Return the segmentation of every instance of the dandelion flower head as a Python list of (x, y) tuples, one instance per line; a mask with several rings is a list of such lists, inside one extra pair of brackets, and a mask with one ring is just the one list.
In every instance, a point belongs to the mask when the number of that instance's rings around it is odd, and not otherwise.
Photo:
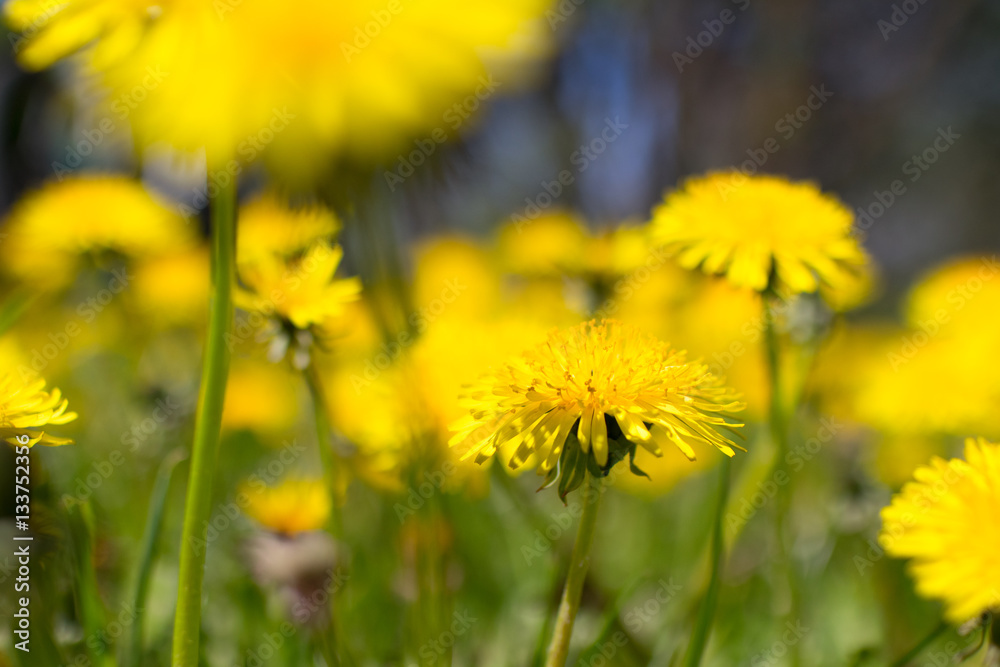
[(668, 194), (662, 204), (655, 209), (652, 222), (654, 238), (686, 268), (700, 267), (708, 274), (723, 274), (735, 285), (759, 291), (770, 289), (787, 294), (824, 292), (830, 302), (836, 302), (848, 294), (855, 300), (869, 262), (852, 231), (853, 216), (847, 207), (809, 182), (792, 182), (783, 178), (766, 175), (747, 177), (737, 172), (718, 172), (687, 180), (678, 190)]
[(997, 520), (997, 510), (1000, 506), (1000, 446), (982, 439), (968, 438), (965, 447), (965, 460), (933, 458), (930, 464), (917, 469), (913, 478), (882, 512), (883, 526), (879, 541), (892, 557), (911, 559), (910, 567), (919, 595), (944, 601), (946, 618), (957, 626), (1000, 604), (1000, 574), (996, 567), (996, 555), (1000, 547), (1000, 524)]
[[(485, 461), (501, 448), (510, 450), (513, 468), (533, 460), (540, 475), (554, 471), (564, 449), (577, 447), (603, 469), (616, 461), (610, 457), (612, 449), (643, 447), (658, 457), (665, 446), (676, 446), (690, 459), (696, 458), (692, 443), (708, 442), (732, 457), (734, 443), (715, 429), (740, 427), (727, 421), (724, 415), (744, 408), (738, 397), (700, 363), (688, 361), (686, 354), (616, 320), (587, 322), (567, 330), (552, 332), (545, 342), (478, 381), (464, 393), (469, 415), (455, 424), (456, 434), (450, 443), (457, 446), (476, 434), (466, 455)], [(479, 438), (485, 424), (487, 435)]]

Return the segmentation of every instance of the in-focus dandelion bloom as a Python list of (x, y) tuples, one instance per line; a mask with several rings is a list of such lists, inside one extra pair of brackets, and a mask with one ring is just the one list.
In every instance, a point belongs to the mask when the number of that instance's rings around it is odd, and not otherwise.
[(0, 256), (4, 270), (20, 280), (31, 282), (33, 286), (55, 289), (71, 283), (81, 265), (80, 256), (116, 253), (131, 258), (153, 257), (186, 247), (194, 241), (194, 230), (184, 219), (155, 198), (136, 181), (125, 177), (95, 174), (69, 178), (48, 184), (28, 194), (15, 205), (5, 222), (5, 230), (9, 236), (0, 247)]
[(266, 528), (284, 535), (290, 535), (322, 529), (330, 515), (331, 507), (331, 498), (322, 480), (290, 478), (273, 487), (266, 487), (259, 482), (245, 484), (242, 491), (246, 498), (246, 511), (249, 516)]
[(453, 104), (470, 105), (467, 95), (489, 96), (497, 86), (486, 76), (487, 67), (507, 83), (506, 70), (545, 54), (548, 41), (542, 16), (548, 4), (537, 0), (485, 0), (475, 3), (441, 0), (412, 3), (381, 0), (317, 0), (214, 2), (198, 0), (69, 0), (58, 5), (48, 0), (13, 0), (4, 6), (7, 23), (27, 36), (15, 49), (22, 65), (38, 70), (75, 53), (81, 70), (108, 92), (108, 103), (128, 107), (129, 119), (144, 142), (162, 140), (185, 150), (207, 149), (210, 155), (251, 159), (265, 148), (279, 151), (284, 166), (307, 174), (313, 158), (333, 152), (369, 155), (399, 150), (407, 136), (449, 126), (449, 110), (460, 123), (469, 116), (465, 107), (452, 111)]
[(851, 230), (853, 222), (852, 212), (834, 197), (824, 194), (811, 182), (792, 182), (776, 176), (754, 176), (748, 178), (737, 172), (721, 172), (690, 179), (679, 189), (668, 194), (663, 203), (653, 211), (653, 237), (686, 268), (700, 267), (708, 274), (724, 274), (734, 284), (760, 291), (771, 289), (786, 294), (822, 292), (829, 302), (839, 305), (849, 297), (856, 302), (858, 289), (865, 284), (868, 260)]
[(929, 465), (917, 469), (914, 474), (915, 480), (905, 485), (882, 512), (883, 526), (879, 541), (890, 556), (912, 559), (910, 567), (919, 595), (944, 601), (946, 618), (957, 626), (1000, 605), (1000, 571), (996, 566), (996, 555), (1000, 550), (1000, 524), (997, 520), (997, 512), (1000, 507), (1000, 446), (982, 439), (968, 438), (965, 447), (965, 460), (933, 458)]
[(27, 383), (20, 382), (11, 374), (0, 376), (0, 438), (15, 446), (31, 446), (38, 444), (53, 446), (72, 444), (72, 439), (56, 437), (41, 429), (49, 425), (61, 425), (77, 419), (77, 413), (67, 412), (68, 402), (57, 388), (49, 392), (44, 391), (45, 381), (40, 379)]
[(467, 454), (483, 462), (501, 448), (513, 451), (511, 465), (516, 468), (532, 459), (540, 475), (554, 472), (564, 450), (578, 448), (606, 472), (612, 448), (618, 451), (617, 460), (638, 444), (659, 457), (664, 447), (676, 446), (690, 459), (696, 458), (692, 444), (707, 442), (732, 457), (735, 444), (716, 429), (743, 426), (728, 422), (724, 414), (744, 409), (737, 396), (699, 362), (687, 361), (686, 354), (615, 320), (586, 322), (570, 329), (551, 333), (545, 342), (477, 382), (465, 395), (470, 414), (454, 425), (458, 432), (450, 443), (456, 445), (471, 440)]

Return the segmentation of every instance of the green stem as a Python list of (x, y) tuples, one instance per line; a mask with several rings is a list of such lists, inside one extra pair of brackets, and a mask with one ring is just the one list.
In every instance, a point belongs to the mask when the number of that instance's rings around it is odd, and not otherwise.
[(327, 414), (327, 398), (323, 384), (316, 367), (315, 360), (311, 360), (304, 373), (313, 402), (318, 442), (318, 450), (325, 482), (331, 497), (331, 511), (328, 527), (330, 533), (336, 540), (341, 538), (341, 522), (336, 497), (338, 487), (337, 462), (332, 446), (333, 440), (333, 432)]
[[(327, 399), (323, 383), (316, 367), (315, 361), (311, 360), (304, 373), (312, 397), (317, 430), (318, 448), (326, 486), (330, 494), (331, 502), (331, 511), (327, 526), (328, 532), (341, 546), (342, 526), (337, 499), (337, 490), (339, 486), (337, 479), (337, 464), (335, 454), (332, 448), (333, 432), (327, 414)], [(346, 641), (342, 642), (343, 661), (337, 656), (337, 642), (339, 638), (345, 637), (337, 604), (339, 597), (337, 590), (330, 592), (329, 613), (329, 631), (321, 637), (321, 650), (329, 667), (335, 667), (341, 663), (352, 664), (353, 662), (348, 652)]]
[(324, 660), (329, 667), (340, 667), (340, 663), (337, 652), (334, 646), (333, 638), (329, 634), (319, 631), (317, 634), (317, 643)]
[(556, 620), (555, 628), (548, 652), (545, 667), (564, 667), (568, 656), (570, 640), (575, 619), (579, 609), (582, 590), (590, 562), (590, 555), (601, 497), (603, 493), (602, 480), (592, 478), (588, 469), (583, 486), (583, 507), (575, 543), (572, 551), (568, 574)]
[(772, 436), (779, 449), (777, 460), (781, 460), (788, 449), (788, 436), (786, 419), (783, 403), (783, 393), (778, 335), (776, 331), (774, 309), (770, 307), (767, 295), (764, 299), (765, 335), (765, 343), (770, 389), (769, 422)]
[[(789, 438), (789, 417), (785, 408), (785, 392), (781, 376), (782, 369), (774, 303), (777, 297), (764, 294), (765, 342), (770, 389), (770, 398), (769, 421), (771, 434), (777, 449), (774, 463), (784, 461), (790, 449)], [(791, 495), (791, 483), (779, 485), (776, 500), (776, 512), (775, 527), (780, 560), (784, 568), (791, 602), (790, 615), (794, 619), (801, 619), (802, 613), (801, 595), (794, 564), (789, 548), (789, 518)], [(795, 667), (801, 664), (800, 646), (796, 644), (789, 648), (790, 662)]]
[(720, 464), (717, 504), (713, 525), (711, 543), (711, 567), (709, 583), (702, 602), (685, 656), (684, 663), (685, 667), (697, 667), (700, 663), (709, 637), (721, 587), (721, 570), (723, 562), (724, 545), (723, 524), (729, 492), (731, 460), (727, 457)]
[(233, 313), (232, 293), (235, 280), (236, 184), (233, 178), (228, 185), (220, 187), (211, 201), (213, 242), (212, 275), (213, 281), (209, 325), (202, 370), (201, 387), (195, 423), (194, 438), (181, 542), (178, 596), (174, 627), (172, 667), (196, 667), (198, 663), (203, 579), (207, 545), (205, 540), (210, 511), (213, 481), (219, 446), (222, 414), (229, 364), (229, 353), (226, 338), (232, 327)]
[(950, 627), (947, 623), (942, 622), (937, 626), (913, 648), (901, 657), (891, 663), (890, 667), (903, 667), (916, 657), (928, 646), (944, 632)]
[(122, 667), (136, 667), (141, 664), (143, 619), (150, 580), (156, 556), (156, 549), (163, 521), (163, 517), (173, 472), (176, 466), (183, 457), (183, 452), (177, 451), (165, 457), (159, 468), (151, 496), (137, 573), (135, 589), (132, 601), (132, 612), (135, 616), (122, 660)]
[[(76, 590), (79, 615), (81, 623), (88, 638), (103, 637), (103, 631), (107, 624), (105, 611), (100, 598), (93, 556), (95, 530), (94, 525), (95, 521), (91, 502), (88, 500), (69, 506), (69, 524), (73, 542), (76, 570)], [(92, 665), (107, 665), (112, 662), (103, 645), (92, 646), (88, 641), (87, 648)]]

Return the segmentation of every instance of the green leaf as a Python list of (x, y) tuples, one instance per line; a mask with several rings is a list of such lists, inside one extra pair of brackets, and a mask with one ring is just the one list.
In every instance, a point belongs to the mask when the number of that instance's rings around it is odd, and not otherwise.
[(581, 485), (586, 477), (588, 462), (592, 458), (589, 453), (584, 453), (576, 434), (576, 429), (574, 428), (567, 439), (560, 457), (560, 476), (558, 486), (559, 497), (565, 504), (567, 495)]

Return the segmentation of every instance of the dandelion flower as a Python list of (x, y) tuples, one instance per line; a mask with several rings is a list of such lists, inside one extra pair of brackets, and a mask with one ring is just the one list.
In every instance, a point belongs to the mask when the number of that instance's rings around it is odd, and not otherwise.
[(323, 481), (319, 479), (299, 479), (294, 478), (285, 480), (277, 486), (267, 487), (258, 482), (244, 485), (242, 491), (246, 499), (246, 511), (249, 516), (266, 528), (280, 534), (290, 536), (305, 532), (319, 530), (323, 528), (331, 512), (331, 499)]
[(404, 147), (406, 137), (445, 126), (451, 107), (477, 92), (484, 97), (495, 87), (486, 76), (486, 66), (510, 67), (545, 54), (548, 43), (540, 21), (547, 5), (539, 0), (486, 0), (473, 4), (444, 0), (415, 3), (380, 0), (337, 1), (321, 0), (210, 2), (183, 0), (68, 0), (54, 10), (51, 0), (13, 0), (4, 6), (6, 22), (26, 36), (17, 50), (18, 60), (29, 69), (41, 69), (73, 54), (83, 74), (109, 92), (109, 104), (128, 105), (131, 122), (142, 142), (163, 140), (187, 152), (204, 148), (211, 155), (252, 160), (266, 148), (280, 153), (283, 166), (307, 174), (320, 155), (339, 154), (382, 155)]
[(644, 267), (660, 265), (660, 259), (651, 251), (648, 228), (636, 226), (627, 222), (618, 226), (603, 230), (589, 239), (585, 251), (585, 266), (584, 273), (596, 279), (610, 282), (622, 276), (628, 275)]
[(334, 335), (337, 323), (343, 319), (346, 305), (358, 299), (361, 289), (359, 278), (338, 279), (334, 277), (343, 255), (343, 249), (338, 245), (331, 246), (325, 243), (315, 243), (300, 256), (288, 259), (275, 254), (260, 256), (252, 262), (239, 262), (239, 274), (243, 287), (237, 288), (236, 304), (253, 315), (263, 315), (269, 319), (274, 336), (269, 354), (270, 361), (277, 361), (285, 357), (294, 338), (293, 363), (299, 370), (309, 364), (309, 349), (316, 338), (322, 340)]
[(587, 241), (587, 233), (582, 221), (568, 211), (556, 210), (544, 214), (534, 219), (516, 219), (502, 226), (498, 234), (496, 245), (501, 268), (512, 273), (534, 277), (550, 277), (576, 273), (583, 266)]
[[(335, 427), (353, 447), (350, 457), (353, 472), (371, 486), (393, 492), (405, 491), (407, 482), (419, 471), (448, 471), (443, 488), (452, 491), (473, 492), (483, 487), (484, 469), (471, 460), (462, 460), (463, 448), (446, 446), (452, 433), (448, 427), (468, 412), (459, 402), (460, 391), (485, 371), (529, 345), (543, 340), (552, 323), (544, 324), (534, 318), (524, 318), (516, 307), (505, 317), (494, 314), (490, 317), (465, 307), (465, 300), (474, 308), (482, 293), (475, 277), (459, 271), (441, 275), (442, 284), (457, 281), (468, 289), (442, 313), (430, 309), (415, 324), (419, 337), (398, 338), (387, 345), (381, 337), (347, 351), (342, 341), (335, 348), (342, 357), (336, 364), (330, 355), (318, 355), (317, 365), (328, 380), (327, 408)], [(417, 283), (424, 282), (428, 294), (437, 292), (440, 301), (441, 287), (432, 288), (436, 271), (419, 279), (423, 259), (418, 262)], [(458, 269), (462, 261), (450, 265)]]
[(19, 383), (12, 374), (6, 374), (0, 378), (0, 438), (15, 446), (31, 446), (38, 444), (49, 446), (58, 446), (72, 443), (72, 439), (55, 437), (39, 429), (48, 425), (62, 425), (77, 419), (77, 413), (67, 412), (68, 401), (62, 397), (59, 389), (54, 389), (50, 392), (43, 391), (46, 382), (40, 379), (27, 384)]
[(34, 285), (53, 289), (63, 287), (73, 280), (79, 268), (81, 255), (113, 252), (131, 258), (152, 257), (183, 248), (192, 243), (194, 232), (182, 218), (155, 198), (136, 181), (121, 176), (87, 175), (52, 182), (27, 195), (15, 205), (5, 224), (9, 236), (0, 247), (0, 253), (6, 272)]
[(996, 555), (1000, 547), (1000, 525), (997, 521), (997, 509), (1000, 505), (1000, 446), (982, 439), (968, 438), (965, 447), (965, 460), (933, 458), (930, 464), (915, 470), (913, 481), (905, 485), (882, 512), (883, 526), (879, 541), (890, 556), (909, 559), (918, 594), (944, 601), (946, 619), (957, 625), (997, 607), (1000, 602), (1000, 574), (996, 567)]
[(233, 430), (245, 429), (267, 434), (286, 433), (293, 428), (299, 413), (300, 401), (296, 376), (286, 367), (250, 359), (236, 359), (230, 369), (229, 378), (222, 416), (222, 429)]
[(855, 301), (869, 261), (851, 232), (853, 217), (849, 209), (833, 197), (824, 194), (811, 182), (794, 182), (775, 176), (746, 177), (734, 172), (721, 172), (690, 179), (679, 189), (669, 194), (653, 214), (653, 236), (667, 251), (676, 255), (685, 268), (701, 267), (708, 274), (724, 274), (735, 285), (761, 291), (770, 288), (784, 294), (823, 292), (828, 301), (835, 303), (849, 296)]
[[(670, 444), (679, 448), (690, 460), (696, 458), (692, 444), (707, 442), (732, 457), (734, 443), (715, 429), (743, 426), (729, 423), (723, 415), (744, 408), (737, 396), (699, 362), (688, 361), (686, 354), (615, 320), (587, 322), (565, 331), (552, 332), (544, 343), (474, 384), (465, 394), (469, 415), (456, 423), (452, 446), (473, 438), (467, 454), (482, 462), (502, 448), (512, 452), (511, 465), (515, 468), (531, 461), (552, 481), (560, 474), (557, 467), (564, 453), (575, 461), (592, 459), (605, 475), (626, 453), (633, 459), (637, 444), (659, 457)], [(487, 435), (480, 438), (484, 425)]]
[(963, 257), (948, 261), (934, 268), (921, 278), (908, 293), (905, 306), (906, 323), (914, 329), (923, 329), (929, 336), (936, 337), (1000, 340), (997, 334), (997, 326), (1000, 322), (1000, 281), (996, 280), (1000, 265), (995, 255)]
[[(1000, 421), (995, 408), (1000, 397), (1000, 380), (983, 363), (983, 359), (995, 358), (1000, 349), (997, 343), (987, 344), (970, 334), (952, 340), (942, 337), (937, 339), (921, 338), (922, 331), (904, 333), (877, 352), (860, 370), (864, 384), (851, 395), (855, 414), (860, 422), (887, 432), (898, 431), (902, 428), (914, 433), (959, 435), (975, 431), (991, 436), (1000, 433)], [(913, 342), (915, 334), (924, 345), (918, 348)]]
[(531, 278), (557, 278), (567, 276), (582, 278), (595, 285), (606, 284), (641, 267), (651, 259), (648, 229), (626, 223), (594, 233), (590, 232), (585, 221), (569, 211), (553, 210), (532, 219), (515, 218), (501, 226), (496, 243), (496, 252), (501, 268), (511, 273)]
[(239, 215), (239, 231), (237, 241), (237, 256), (242, 264), (252, 263), (262, 256), (271, 255), (290, 257), (305, 251), (315, 243), (329, 240), (340, 231), (340, 222), (333, 213), (324, 207), (316, 205), (290, 209), (274, 194), (266, 194), (242, 206)]
[(206, 305), (210, 298), (210, 262), (209, 249), (202, 245), (193, 245), (185, 250), (136, 262), (134, 282), (131, 293), (134, 297), (135, 310), (141, 312), (152, 322), (162, 325), (173, 325), (201, 323), (207, 315)]
[(342, 314), (346, 303), (356, 300), (360, 292), (360, 282), (358, 278), (334, 279), (335, 274), (344, 253), (340, 245), (315, 244), (300, 257), (288, 262), (276, 256), (265, 257), (252, 264), (243, 264), (239, 276), (248, 289), (241, 290), (239, 300), (242, 306), (250, 310), (274, 312), (298, 329), (305, 330), (315, 326), (321, 327)]

